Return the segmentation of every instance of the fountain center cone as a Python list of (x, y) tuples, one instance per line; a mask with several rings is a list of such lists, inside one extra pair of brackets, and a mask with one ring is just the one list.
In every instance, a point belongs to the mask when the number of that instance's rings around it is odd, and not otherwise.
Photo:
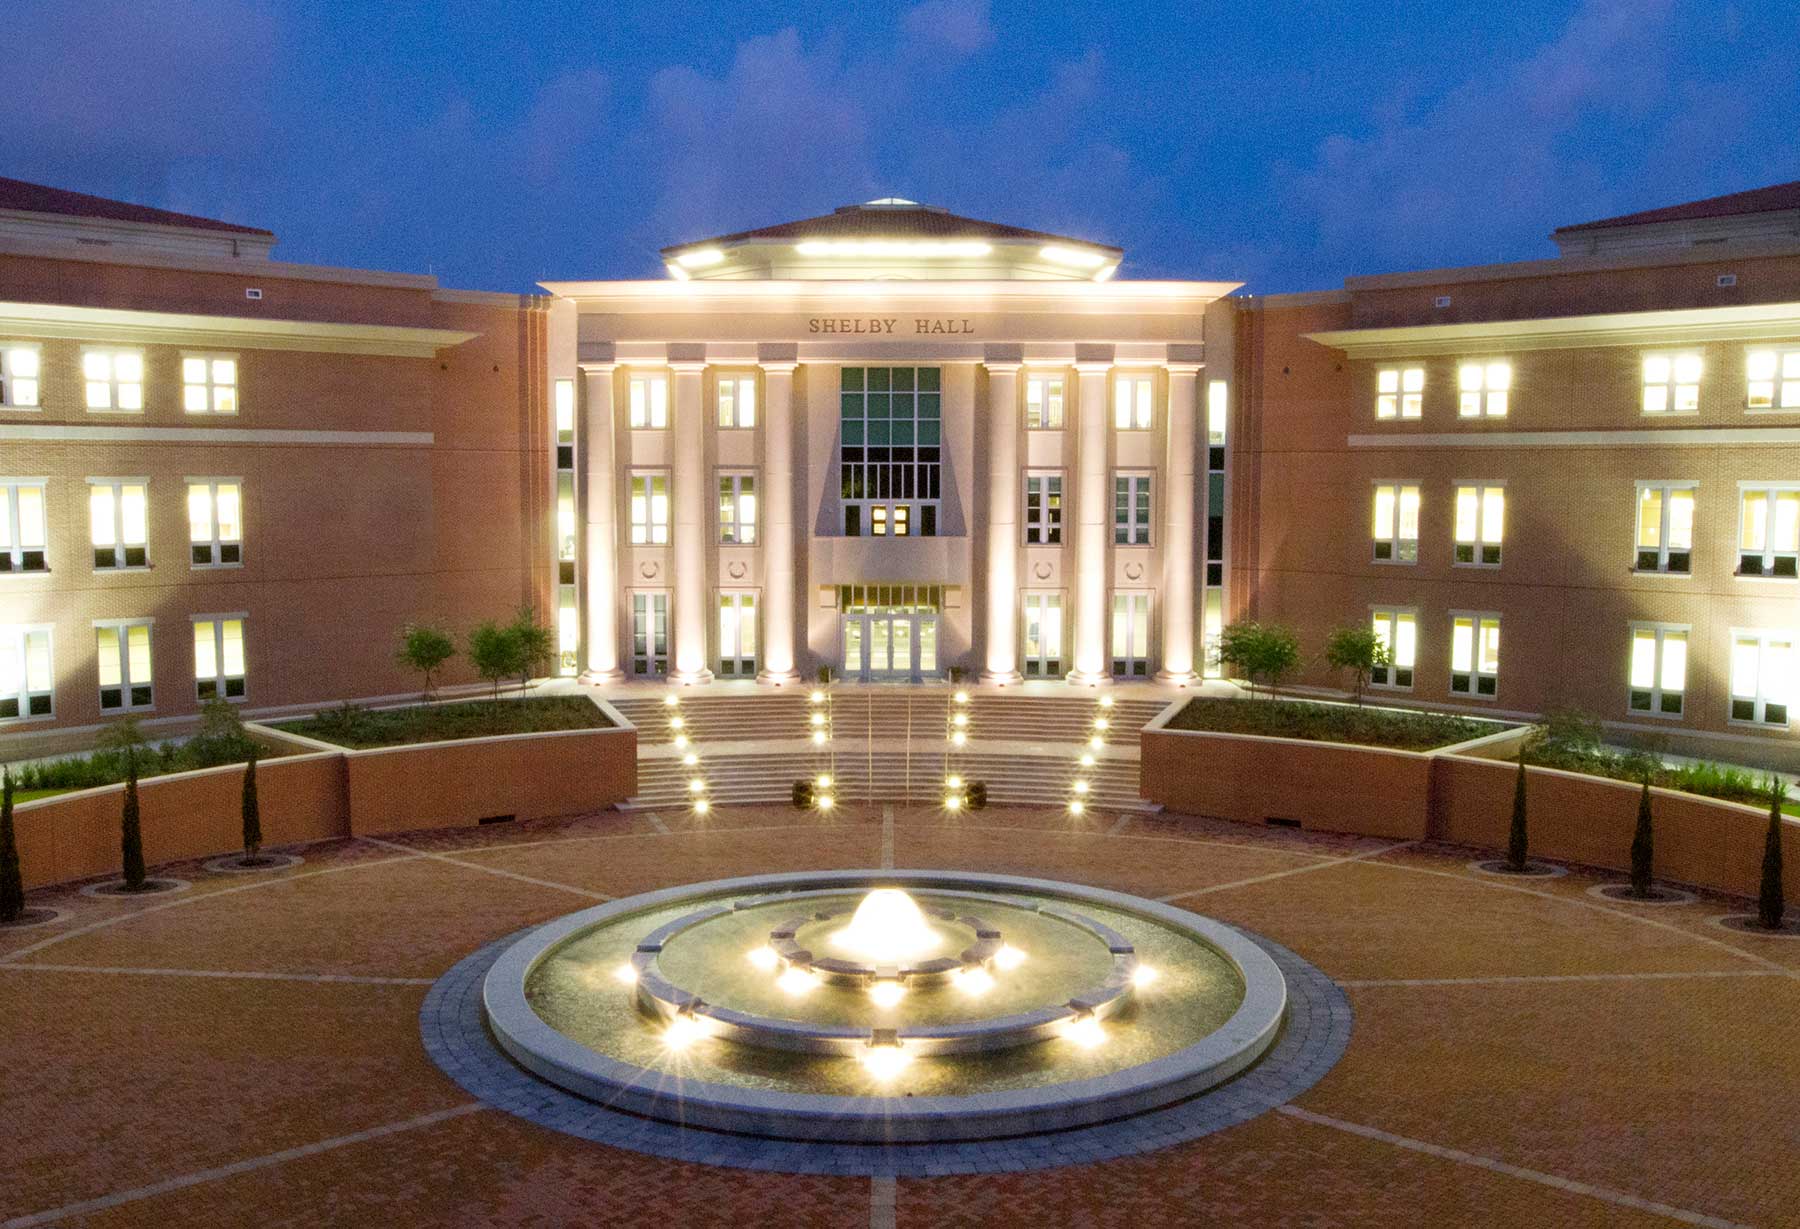
[(928, 956), (942, 944), (941, 936), (929, 922), (915, 900), (905, 891), (893, 888), (881, 888), (870, 891), (857, 906), (849, 924), (833, 936), (833, 945), (869, 963), (887, 965), (913, 961)]

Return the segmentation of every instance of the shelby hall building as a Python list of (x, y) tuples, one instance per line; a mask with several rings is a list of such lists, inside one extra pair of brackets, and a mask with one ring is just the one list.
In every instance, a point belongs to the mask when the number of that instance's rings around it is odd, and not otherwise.
[(988, 683), (1186, 683), (1217, 675), (1221, 629), (1245, 617), (1294, 626), (1308, 655), (1301, 686), (1342, 686), (1319, 653), (1332, 628), (1371, 625), (1393, 650), (1372, 686), (1386, 702), (1511, 716), (1573, 705), (1603, 718), (1619, 738), (1659, 733), (1674, 747), (1747, 762), (1795, 764), (1800, 620), (1800, 183), (1558, 229), (1554, 259), (1359, 278), (1324, 293), (1244, 297), (1235, 281), (1134, 281), (1121, 249), (885, 198), (800, 221), (675, 244), (650, 281), (550, 281), (533, 297), (444, 289), (429, 277), (279, 263), (270, 232), (0, 179), (0, 737), (13, 757), (126, 712), (175, 732), (214, 696), (265, 714), (416, 691), (393, 651), (403, 625), (429, 621), (457, 632), (529, 605), (556, 629), (562, 673), (603, 684), (652, 679), (790, 684), (829, 666), (840, 679), (923, 682), (958, 668)]

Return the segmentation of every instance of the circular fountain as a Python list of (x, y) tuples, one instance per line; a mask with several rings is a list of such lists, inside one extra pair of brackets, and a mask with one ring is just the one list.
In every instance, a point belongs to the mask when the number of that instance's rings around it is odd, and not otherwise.
[(1243, 1073), (1278, 1039), (1288, 1002), (1284, 976), (1266, 952), (1230, 927), (1164, 904), (1073, 884), (944, 871), (807, 872), (700, 884), (613, 902), (540, 926), (506, 948), (488, 970), (480, 989), (488, 1029), (501, 1048), (529, 1072), (589, 1101), (651, 1119), (768, 1139), (875, 1143), (988, 1140), (1112, 1121), (1183, 1101)]

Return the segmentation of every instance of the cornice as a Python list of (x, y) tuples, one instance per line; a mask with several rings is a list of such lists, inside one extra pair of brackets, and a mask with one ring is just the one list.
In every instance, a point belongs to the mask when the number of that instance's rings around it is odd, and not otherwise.
[(281, 320), (0, 301), (0, 332), (10, 336), (132, 343), (339, 353), (426, 358), (480, 336), (476, 333), (420, 327)]

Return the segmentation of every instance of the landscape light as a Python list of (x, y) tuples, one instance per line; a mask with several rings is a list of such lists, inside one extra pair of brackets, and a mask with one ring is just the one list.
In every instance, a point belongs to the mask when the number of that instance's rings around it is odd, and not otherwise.
[(824, 790), (829, 789), (834, 781), (829, 774), (821, 774), (816, 781), (817, 788)]
[(1150, 965), (1139, 964), (1135, 969), (1132, 975), (1132, 982), (1137, 988), (1147, 986), (1156, 980), (1159, 975), (1159, 971)]
[(821, 712), (815, 712), (811, 714), (810, 723), (814, 726), (822, 726), (825, 721), (825, 715)]
[(1101, 717), (1096, 717), (1094, 721), (1094, 726), (1098, 729), (1103, 731), (1110, 728), (1110, 720), (1103, 716)]
[(689, 785), (689, 789), (690, 793), (697, 794), (703, 793), (706, 788), (706, 784), (703, 778), (695, 777), (690, 780)]
[(1093, 767), (1096, 763), (1096, 757), (1090, 752), (1084, 752), (1081, 756), (1079, 761), (1082, 767), (1087, 768)]
[(685, 724), (684, 719), (678, 715), (670, 718), (669, 724), (671, 728), (678, 731), (683, 729)]
[(1026, 955), (1023, 951), (1009, 944), (1005, 944), (995, 953), (994, 960), (995, 965), (1003, 971), (1010, 971), (1016, 968), (1025, 961)]
[(693, 807), (694, 812), (698, 815), (707, 815), (710, 809), (710, 805), (707, 799), (703, 798), (699, 798), (694, 802)]
[(1085, 811), (1085, 805), (1080, 799), (1070, 800), (1068, 808), (1071, 815), (1078, 816), (1082, 815)]
[(905, 997), (905, 987), (899, 981), (883, 979), (873, 982), (868, 991), (869, 997), (876, 1006), (883, 1009), (892, 1009)]
[(807, 993), (818, 985), (818, 976), (807, 969), (790, 966), (777, 980), (777, 986), (789, 995), (799, 995)]
[(1098, 751), (1104, 747), (1104, 740), (1100, 735), (1096, 735), (1089, 740), (1089, 745), (1093, 750)]
[(952, 790), (960, 790), (963, 783), (962, 778), (958, 775), (952, 774), (945, 779), (945, 783), (948, 788)]
[(910, 1064), (911, 1057), (897, 1044), (868, 1045), (861, 1053), (860, 1060), (865, 1069), (877, 1080), (885, 1081), (894, 1078)]
[(1110, 695), (1102, 695), (1099, 700), (1099, 706), (1105, 709), (1111, 709), (1114, 705), (1114, 698)]
[(965, 727), (968, 722), (968, 714), (959, 712), (953, 716), (953, 724), (958, 727)]
[(638, 980), (638, 973), (634, 966), (628, 962), (619, 965), (613, 971), (613, 976), (615, 980), (624, 985), (635, 985)]
[(1086, 1049), (1096, 1048), (1106, 1040), (1106, 1034), (1098, 1017), (1091, 1014), (1085, 1014), (1074, 1018), (1065, 1025), (1062, 1031), (1063, 1037)]
[(814, 731), (813, 738), (813, 742), (817, 745), (824, 745), (827, 741), (827, 735), (823, 729)]
[(679, 750), (687, 747), (690, 740), (684, 735), (678, 734), (672, 741), (674, 747)]
[(944, 799), (944, 804), (945, 809), (953, 812), (960, 808), (962, 800), (959, 795), (947, 795)]
[(834, 798), (830, 795), (821, 795), (816, 798), (816, 804), (819, 810), (826, 811), (831, 810), (834, 804)]
[(813, 690), (810, 696), (811, 703), (817, 704), (822, 703), (825, 698), (825, 692), (821, 690)]
[(957, 970), (952, 976), (953, 981), (961, 991), (972, 996), (978, 996), (987, 992), (994, 984), (994, 979), (986, 969), (976, 966)]
[(708, 1035), (707, 1026), (691, 1015), (676, 1015), (663, 1030), (662, 1036), (663, 1044), (668, 1048), (674, 1050), (682, 1050), (694, 1042)]
[(674, 707), (678, 705), (679, 699), (675, 693), (671, 692), (666, 694), (663, 702), (665, 707)]
[(697, 753), (690, 751), (683, 756), (683, 763), (687, 766), (694, 766), (698, 764), (699, 760)]
[(965, 690), (958, 690), (954, 695), (954, 699), (957, 704), (965, 704), (969, 702), (969, 693)]
[(1074, 782), (1073, 789), (1076, 794), (1085, 796), (1089, 791), (1089, 783), (1085, 780), (1078, 779)]
[(779, 962), (778, 954), (770, 946), (764, 945), (751, 949), (747, 954), (748, 960), (758, 969), (764, 971), (772, 971)]
[(967, 740), (967, 736), (965, 732), (959, 729), (954, 732), (951, 737), (952, 743), (959, 747), (965, 745)]

